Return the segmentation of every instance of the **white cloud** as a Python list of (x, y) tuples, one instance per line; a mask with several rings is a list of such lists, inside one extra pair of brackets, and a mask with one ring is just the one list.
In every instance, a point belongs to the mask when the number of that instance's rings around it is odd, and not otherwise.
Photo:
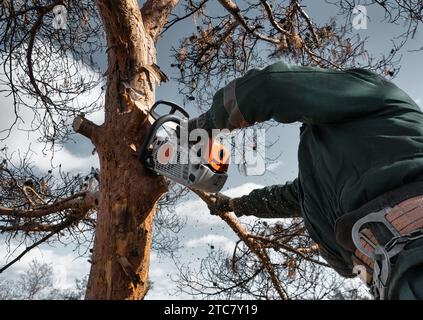
[(274, 171), (283, 165), (283, 162), (281, 161), (275, 161), (277, 162), (270, 163), (266, 165), (266, 170), (269, 171)]
[(31, 150), (33, 151), (31, 159), (35, 166), (41, 170), (45, 171), (49, 170), (52, 166), (57, 166), (61, 163), (63, 169), (67, 171), (87, 171), (91, 166), (95, 167), (99, 167), (99, 161), (97, 155), (86, 157), (80, 157), (76, 156), (67, 150), (65, 149), (59, 151), (54, 154), (54, 158), (51, 160), (51, 154), (43, 155), (43, 145), (38, 143), (31, 146)]
[(188, 240), (185, 244), (187, 248), (203, 248), (212, 245), (216, 247), (218, 247), (225, 251), (225, 252), (232, 253), (235, 246), (235, 242), (227, 237), (222, 235), (209, 234), (198, 238)]
[[(80, 158), (72, 154), (64, 148), (57, 152), (55, 152), (53, 160), (51, 152), (44, 150), (45, 144), (37, 141), (39, 134), (38, 132), (27, 132), (13, 128), (9, 138), (5, 142), (1, 142), (2, 146), (4, 143), (8, 148), (8, 154), (14, 154), (14, 160), (18, 162), (18, 150), (21, 154), (25, 154), (30, 149), (31, 162), (38, 168), (43, 171), (47, 171), (51, 168), (52, 164), (56, 166), (62, 164), (63, 169), (70, 171), (84, 168), (85, 170), (91, 166), (95, 166), (98, 162), (97, 156), (92, 156), (85, 158)], [(0, 130), (8, 128), (13, 121), (14, 115), (12, 103), (11, 99), (0, 96), (0, 100), (3, 107), (2, 113), (0, 119)], [(25, 122), (30, 124), (32, 115), (31, 114), (32, 111), (25, 108), (19, 113)], [(27, 125), (20, 123), (19, 128), (29, 129)], [(4, 132), (0, 137), (1, 138), (5, 136)]]
[(239, 186), (235, 187), (234, 187), (223, 192), (226, 195), (232, 197), (239, 197), (247, 194), (253, 190), (255, 189), (262, 188), (263, 188), (263, 185), (258, 184), (254, 183), (246, 183)]
[[(8, 278), (15, 279), (19, 276), (19, 274), (27, 270), (31, 261), (35, 259), (41, 262), (49, 264), (53, 270), (53, 286), (60, 289), (75, 288), (75, 279), (79, 279), (88, 274), (90, 265), (85, 258), (76, 258), (74, 253), (72, 252), (65, 253), (58, 250), (42, 248), (43, 249), (37, 248), (28, 253), (12, 267), (4, 272), (1, 276)], [(0, 245), (0, 251), (2, 255), (1, 265), (4, 265), (6, 262), (4, 258), (7, 249), (6, 245)], [(15, 251), (18, 253), (25, 248), (19, 248)]]
[(183, 217), (187, 218), (188, 224), (203, 225), (216, 225), (221, 223), (221, 219), (219, 217), (210, 215), (209, 211), (206, 204), (200, 200), (192, 200), (179, 204), (176, 210), (176, 214)]

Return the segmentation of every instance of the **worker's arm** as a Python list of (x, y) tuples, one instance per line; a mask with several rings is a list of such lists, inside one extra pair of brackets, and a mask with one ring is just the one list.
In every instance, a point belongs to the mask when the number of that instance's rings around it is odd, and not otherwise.
[(237, 216), (252, 215), (261, 218), (284, 218), (301, 217), (301, 212), (298, 197), (298, 181), (296, 178), (293, 182), (289, 182), (283, 185), (276, 185), (254, 190), (249, 194), (232, 200), (231, 206)]
[(348, 121), (377, 111), (387, 106), (386, 99), (394, 86), (370, 71), (359, 69), (340, 71), (309, 67), (289, 65), (279, 62), (260, 70), (251, 70), (244, 77), (236, 79), (215, 94), (211, 109), (197, 119), (195, 125), (191, 124), (191, 128), (196, 127), (208, 129), (214, 128), (219, 129), (227, 128), (231, 130), (271, 119), (284, 123), (289, 123), (298, 121), (313, 124), (322, 124)]

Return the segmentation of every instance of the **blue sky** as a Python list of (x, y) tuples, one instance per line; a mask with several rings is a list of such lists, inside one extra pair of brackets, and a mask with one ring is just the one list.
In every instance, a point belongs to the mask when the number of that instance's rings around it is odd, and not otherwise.
[[(187, 224), (180, 234), (180, 240), (183, 247), (178, 253), (182, 263), (188, 263), (195, 267), (201, 259), (206, 256), (211, 244), (229, 252), (237, 239), (219, 218), (210, 216), (205, 205), (199, 200), (193, 197), (178, 204), (177, 213), (187, 219)], [(236, 167), (232, 166), (230, 170), (230, 176), (224, 189), (226, 193), (232, 196), (239, 196), (261, 186), (283, 183), (296, 177), (298, 172), (297, 149), (299, 140), (298, 123), (272, 128), (267, 134), (267, 140), (272, 141), (279, 138), (278, 143), (267, 151), (270, 157), (280, 154), (279, 158), (273, 163), (269, 163), (265, 175), (252, 177), (240, 174)], [(89, 264), (86, 258), (77, 258), (71, 246), (65, 247), (58, 245), (54, 247), (43, 246), (31, 253), (3, 275), (13, 277), (24, 268), (32, 258), (36, 257), (52, 264), (55, 271), (57, 284), (62, 287), (72, 286), (74, 277), (80, 277), (89, 272)], [(416, 100), (419, 105), (423, 105), (423, 89), (422, 82), (423, 66), (422, 62), (423, 52), (410, 52), (405, 49), (402, 53), (402, 68), (394, 82)], [(98, 162), (95, 156), (91, 156), (92, 146), (84, 137), (77, 137), (75, 143), (68, 143), (63, 150), (55, 155), (54, 164), (61, 163), (64, 170), (89, 172), (91, 165), (96, 166)], [(190, 298), (185, 295), (174, 297), (175, 284), (170, 280), (177, 272), (171, 259), (159, 258), (156, 252), (152, 255), (151, 276), (154, 286), (147, 298), (151, 299), (164, 298)], [(402, 26), (390, 26), (380, 22), (382, 17), (370, 7), (368, 29), (357, 31), (364, 37), (369, 37), (367, 48), (375, 54), (389, 51), (392, 37), (400, 33)], [(170, 49), (178, 44), (178, 40), (194, 28), (193, 21), (189, 19), (178, 24), (163, 36), (158, 45), (158, 64), (169, 77), (178, 76), (171, 66)], [(12, 149), (17, 147), (24, 148), (30, 145), (35, 152), (33, 158), (34, 164), (44, 171), (50, 167), (50, 158), (42, 154), (41, 145), (36, 142), (37, 135), (15, 130), (6, 143)], [(310, 15), (316, 22), (326, 20), (335, 13), (335, 9), (323, 4), (319, 1), (306, 1)], [(171, 81), (162, 85), (157, 92), (157, 99), (166, 99), (182, 103), (182, 99), (177, 92), (177, 81)], [(10, 98), (0, 95), (0, 104), (2, 108), (0, 120), (0, 129), (6, 127), (10, 122), (13, 112)], [(414, 40), (408, 44), (407, 50), (423, 47), (423, 34), (418, 32)], [(5, 263), (6, 247), (0, 242), (0, 264)], [(98, 113), (90, 117), (95, 121), (101, 123), (103, 114)], [(191, 105), (186, 106), (193, 117), (199, 113)], [(100, 64), (105, 65), (104, 57), (98, 57)], [(99, 93), (98, 89), (91, 96)], [(227, 78), (228, 82), (234, 79)], [(87, 96), (82, 99), (91, 99)]]

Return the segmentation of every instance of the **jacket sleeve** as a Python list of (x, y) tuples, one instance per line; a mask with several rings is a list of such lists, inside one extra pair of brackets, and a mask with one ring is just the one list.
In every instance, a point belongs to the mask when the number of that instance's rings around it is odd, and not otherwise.
[(271, 119), (284, 123), (301, 122), (313, 124), (319, 124), (343, 122), (375, 112), (384, 107), (385, 83), (388, 83), (383, 78), (369, 71), (362, 69), (354, 69), (342, 71), (291, 65), (279, 62), (260, 70), (251, 70), (244, 77), (236, 79), (220, 90), (214, 96), (212, 106), (202, 117), (212, 122), (212, 126), (217, 129), (231, 129), (241, 128)]
[(270, 186), (260, 189), (255, 189), (250, 194), (234, 199), (234, 213), (238, 216), (249, 215), (253, 215), (260, 218), (285, 218), (302, 217), (298, 197), (298, 181), (296, 178), (293, 182), (289, 182), (283, 185), (278, 185)]

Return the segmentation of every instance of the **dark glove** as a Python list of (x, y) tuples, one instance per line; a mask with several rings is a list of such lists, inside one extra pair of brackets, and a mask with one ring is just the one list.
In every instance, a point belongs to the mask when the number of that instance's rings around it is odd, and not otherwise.
[[(187, 128), (183, 128), (188, 130), (188, 138), (191, 131), (195, 129), (202, 129), (206, 130), (210, 138), (212, 135), (212, 130), (213, 128), (212, 121), (208, 113), (204, 113), (198, 117), (188, 120)], [(175, 130), (176, 137), (179, 139), (181, 134), (181, 129), (180, 125), (178, 125)]]
[(208, 112), (205, 113), (196, 118), (190, 119), (188, 122), (188, 132), (190, 132), (195, 129), (203, 129), (207, 131), (210, 137), (212, 135), (213, 123), (213, 122)]
[(208, 203), (208, 207), (212, 215), (218, 215), (225, 212), (229, 212), (233, 211), (231, 204), (231, 198), (222, 194), (218, 193), (212, 195), (212, 202)]

